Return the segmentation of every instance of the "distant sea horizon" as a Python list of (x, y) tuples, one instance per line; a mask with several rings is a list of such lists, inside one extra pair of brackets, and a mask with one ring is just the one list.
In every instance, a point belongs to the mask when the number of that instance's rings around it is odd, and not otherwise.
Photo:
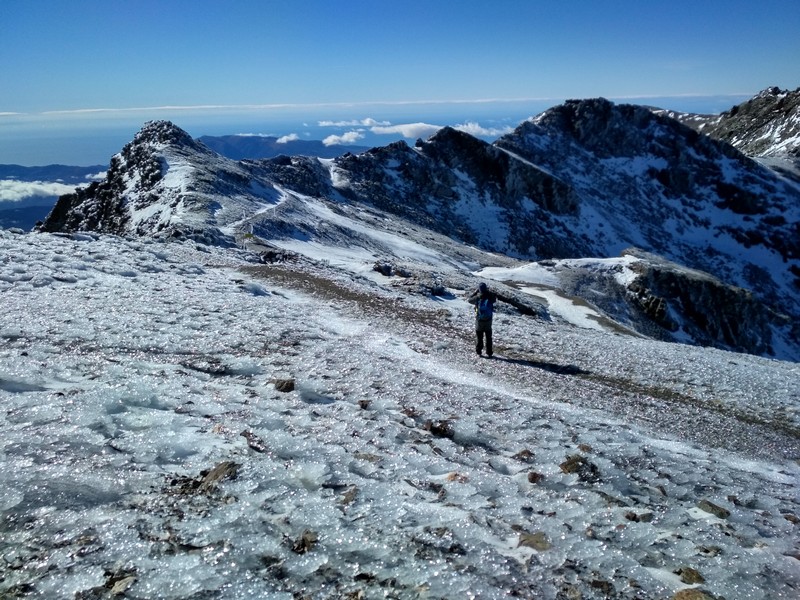
[[(477, 137), (490, 142), (511, 131), (524, 121), (562, 102), (566, 99), (530, 99), (526, 100), (452, 103), (423, 103), (345, 104), (298, 107), (205, 107), (72, 111), (29, 115), (0, 113), (0, 164), (39, 166), (56, 164), (76, 166), (106, 165), (147, 121), (165, 119), (187, 131), (192, 137), (232, 135), (259, 135), (290, 139), (319, 140), (346, 145), (382, 146), (404, 138), (412, 146), (417, 136), (426, 139), (442, 126), (461, 126)], [(608, 98), (617, 103), (638, 104), (697, 114), (717, 114), (752, 97), (755, 93), (720, 96), (693, 96)]]

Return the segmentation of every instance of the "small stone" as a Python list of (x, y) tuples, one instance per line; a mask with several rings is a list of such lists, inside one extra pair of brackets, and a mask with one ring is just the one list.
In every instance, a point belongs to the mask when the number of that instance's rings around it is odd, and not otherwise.
[(276, 379), (274, 382), (275, 389), (280, 392), (287, 393), (294, 391), (295, 387), (295, 379), (291, 378), (285, 379)]
[(605, 580), (601, 580), (593, 580), (590, 585), (594, 589), (600, 590), (603, 595), (607, 597), (611, 596), (614, 592), (614, 587), (612, 583)]
[(300, 537), (293, 543), (292, 551), (298, 554), (303, 554), (313, 549), (313, 548), (318, 540), (318, 535), (314, 532), (310, 530), (304, 530)]
[(564, 584), (564, 586), (562, 589), (562, 593), (563, 597), (567, 600), (582, 600), (583, 596), (579, 588), (576, 586), (568, 584)]
[(538, 531), (540, 532), (530, 533), (524, 532), (519, 535), (518, 547), (523, 546), (532, 548), (538, 551), (545, 551), (550, 549), (552, 545), (544, 532)]
[(716, 597), (705, 591), (697, 588), (691, 588), (678, 591), (672, 598), (672, 600), (717, 600)]
[(721, 519), (727, 519), (730, 515), (730, 511), (707, 500), (703, 499), (697, 505), (698, 508), (715, 516)]
[(205, 474), (199, 485), (199, 491), (210, 491), (216, 488), (221, 481), (234, 478), (238, 473), (240, 465), (231, 461), (223, 461), (217, 465)]
[(341, 504), (348, 505), (355, 501), (359, 491), (356, 486), (350, 486), (344, 494), (341, 500)]
[(123, 578), (115, 582), (112, 586), (109, 593), (113, 596), (121, 595), (125, 593), (130, 586), (136, 581), (136, 577), (131, 575)]
[(600, 479), (599, 474), (599, 468), (584, 457), (580, 455), (572, 455), (567, 458), (567, 460), (560, 464), (561, 471), (568, 474), (577, 474), (580, 480), (591, 483), (596, 482)]
[(264, 441), (252, 432), (248, 430), (243, 430), (240, 435), (246, 438), (249, 447), (254, 450), (258, 452), (263, 453), (267, 451), (268, 449)]
[(791, 513), (785, 513), (787, 514), (783, 514), (784, 519), (795, 525), (800, 524), (800, 518), (799, 518), (795, 515)]
[(524, 449), (519, 452), (515, 454), (512, 458), (519, 461), (529, 463), (533, 461), (534, 457), (534, 453), (528, 449)]
[(711, 557), (716, 557), (722, 553), (722, 549), (718, 546), (699, 546), (698, 550), (700, 554)]
[(425, 422), (424, 429), (437, 437), (447, 438), (452, 439), (455, 434), (451, 421), (446, 419), (442, 420), (438, 420), (434, 421), (430, 420)]
[(536, 484), (543, 480), (544, 479), (544, 475), (540, 473), (532, 471), (528, 473), (527, 478), (529, 483)]
[(640, 514), (633, 511), (630, 511), (625, 514), (625, 518), (630, 521), (637, 522), (650, 523), (653, 519), (653, 513), (649, 512), (645, 512)]
[(683, 567), (674, 572), (680, 576), (682, 582), (686, 584), (695, 584), (704, 583), (705, 579), (696, 569), (689, 567)]

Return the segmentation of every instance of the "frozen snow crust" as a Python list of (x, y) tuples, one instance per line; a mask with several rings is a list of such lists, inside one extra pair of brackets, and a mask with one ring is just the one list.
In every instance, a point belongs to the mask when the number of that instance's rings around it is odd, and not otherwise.
[(498, 359), (478, 359), (472, 349), (472, 318), (460, 288), (440, 298), (406, 293), (310, 260), (259, 266), (246, 251), (92, 235), (15, 234), (0, 230), (0, 441), (0, 598), (508, 598), (668, 598), (695, 586), (718, 598), (797, 598), (800, 587), (798, 395), (799, 365), (573, 326), (557, 318), (529, 317), (501, 305), (495, 324)]

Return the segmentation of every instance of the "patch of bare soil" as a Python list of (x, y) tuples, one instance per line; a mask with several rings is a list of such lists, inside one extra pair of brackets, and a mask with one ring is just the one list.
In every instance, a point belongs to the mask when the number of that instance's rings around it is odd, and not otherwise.
[(376, 289), (376, 293), (369, 293), (355, 286), (348, 286), (346, 282), (324, 277), (298, 265), (267, 264), (255, 266), (245, 266), (241, 268), (243, 272), (310, 295), (322, 299), (339, 303), (344, 307), (372, 317), (379, 317), (389, 314), (394, 318), (410, 323), (426, 325), (434, 325), (438, 328), (448, 328), (452, 334), (464, 333), (442, 320), (450, 313), (443, 309), (430, 309), (417, 306), (411, 307), (400, 297), (385, 295)]

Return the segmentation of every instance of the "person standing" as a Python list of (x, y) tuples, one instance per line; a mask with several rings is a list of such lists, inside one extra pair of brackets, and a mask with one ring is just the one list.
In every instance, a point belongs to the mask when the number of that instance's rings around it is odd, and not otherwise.
[(475, 306), (475, 328), (477, 340), (476, 347), (476, 351), (478, 355), (482, 355), (485, 340), (486, 355), (491, 358), (493, 356), (492, 333), (492, 321), (494, 309), (494, 304), (497, 299), (496, 294), (490, 290), (485, 283), (481, 282), (477, 290), (474, 291), (467, 300), (471, 304)]

